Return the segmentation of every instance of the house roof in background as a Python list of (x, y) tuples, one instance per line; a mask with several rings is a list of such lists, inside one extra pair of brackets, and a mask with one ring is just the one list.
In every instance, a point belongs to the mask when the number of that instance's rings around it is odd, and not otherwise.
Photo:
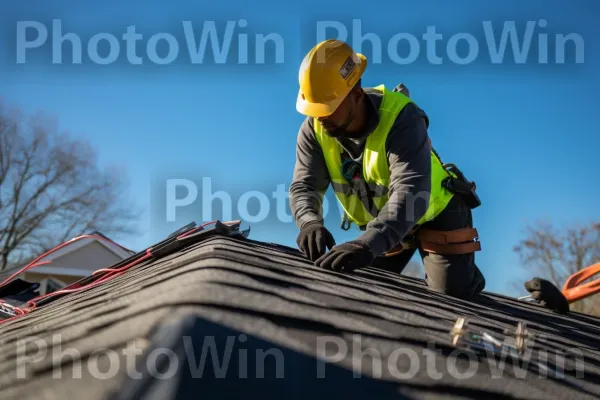
[(7, 279), (12, 275), (17, 272), (24, 267), (24, 265), (22, 266), (14, 267), (5, 269), (1, 271), (0, 272), (0, 283), (4, 282)]
[[(78, 393), (89, 399), (177, 398), (267, 397), (272, 398), (435, 398), (459, 399), (464, 398), (566, 398), (589, 399), (600, 393), (600, 318), (574, 313), (559, 315), (539, 305), (485, 292), (473, 303), (429, 291), (423, 281), (370, 268), (347, 274), (319, 270), (292, 248), (241, 238), (213, 236), (167, 256), (135, 266), (122, 275), (93, 288), (61, 297), (22, 317), (0, 325), (0, 387), (4, 399), (23, 399), (43, 393), (45, 399), (63, 399)], [(557, 361), (556, 354), (581, 356), (566, 358), (564, 379), (541, 378), (532, 362), (521, 367), (499, 357), (457, 351), (448, 333), (461, 315), (473, 325), (501, 338), (504, 329), (515, 329), (519, 321), (526, 321), (529, 330), (534, 334), (533, 359), (546, 353), (549, 367)], [(172, 369), (147, 370), (157, 363), (158, 349), (173, 355)], [(53, 377), (52, 358), (59, 346), (51, 340), (57, 334), (63, 354), (59, 378)], [(18, 357), (17, 345), (31, 337), (32, 358)], [(222, 377), (215, 369), (228, 353), (230, 358)], [(574, 361), (582, 361), (584, 377), (575, 377)], [(325, 367), (315, 359), (317, 355), (334, 357)], [(206, 346), (215, 343), (218, 360), (213, 360)], [(177, 379), (156, 379), (160, 373), (173, 372)], [(256, 370), (257, 360), (261, 366), (263, 351), (272, 356), (264, 358), (265, 370)], [(204, 359), (204, 372), (190, 370), (190, 364), (197, 366)], [(127, 353), (133, 358), (136, 368), (128, 372)], [(99, 348), (112, 357), (93, 358)], [(369, 353), (378, 355), (381, 363), (374, 362)], [(353, 377), (352, 369), (361, 373), (361, 379)], [(248, 374), (246, 379), (238, 379), (240, 372)], [(81, 379), (72, 377), (81, 370)], [(317, 379), (324, 370), (326, 379)], [(36, 353), (41, 345), (46, 352)]]
[(73, 242), (67, 244), (63, 247), (42, 258), (40, 261), (45, 260), (54, 260), (91, 244), (92, 243), (97, 243), (122, 259), (127, 258), (136, 253), (126, 248), (113, 241), (109, 238), (99, 232), (93, 232), (88, 235), (97, 237), (87, 237), (78, 239), (76, 238), (72, 238)]
[(135, 254), (135, 251), (131, 250), (120, 244), (101, 232), (97, 231), (95, 231), (90, 234), (95, 235), (97, 235), (103, 237), (107, 240), (111, 242), (115, 245), (119, 247), (127, 252), (131, 254)]
[[(110, 251), (122, 258), (126, 258), (135, 254), (134, 251), (123, 246), (116, 242), (106, 235), (98, 231), (90, 232), (89, 235), (100, 236), (106, 240), (100, 240), (95, 238), (83, 239), (74, 242), (68, 245), (48, 256), (43, 258), (45, 260), (51, 260), (69, 253), (93, 242), (97, 242), (101, 244)], [(23, 268), (34, 259), (42, 254), (37, 254), (32, 257), (24, 261), (21, 265), (0, 271), (0, 283), (2, 282), (18, 271)], [(31, 272), (52, 273), (47, 270), (53, 266), (49, 264), (45, 267), (39, 267), (29, 270)], [(73, 274), (77, 276), (83, 274), (82, 269)], [(65, 274), (64, 271), (58, 274)]]

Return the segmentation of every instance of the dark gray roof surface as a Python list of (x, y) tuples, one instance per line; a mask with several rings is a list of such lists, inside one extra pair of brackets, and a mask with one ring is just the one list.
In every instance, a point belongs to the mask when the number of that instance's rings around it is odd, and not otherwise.
[[(429, 291), (423, 281), (370, 268), (346, 275), (317, 269), (294, 249), (241, 238), (211, 237), (177, 253), (130, 269), (126, 274), (91, 289), (61, 297), (16, 320), (0, 324), (0, 391), (2, 399), (84, 399), (261, 398), (373, 398), (488, 399), (511, 398), (542, 399), (596, 399), (600, 393), (600, 319), (578, 314), (558, 315), (540, 306), (485, 292), (476, 302), (466, 302)], [(459, 316), (465, 316), (471, 325), (502, 337), (503, 328), (515, 328), (518, 321), (526, 321), (530, 330), (536, 335), (532, 360), (546, 352), (549, 367), (556, 363), (558, 353), (580, 355), (565, 361), (565, 375), (569, 380), (541, 378), (534, 365), (514, 366), (508, 357), (503, 359), (463, 352), (461, 357), (451, 343), (449, 332)], [(215, 343), (219, 364), (229, 354), (229, 365), (219, 372), (210, 355), (210, 343)], [(314, 355), (336, 357), (324, 369), (325, 378), (319, 380), (320, 365)], [(189, 368), (200, 363), (205, 355), (204, 371)], [(581, 361), (578, 370), (583, 376), (575, 377), (574, 361)], [(158, 379), (160, 373), (175, 373), (171, 379)], [(173, 364), (165, 363), (164, 353), (173, 355)], [(28, 341), (32, 352), (27, 359), (24, 343)], [(361, 378), (353, 378), (352, 369), (361, 372)], [(380, 356), (375, 364), (368, 353)], [(269, 355), (262, 361), (261, 353), (270, 351)], [(93, 354), (99, 350), (103, 355), (96, 359)], [(240, 372), (248, 376), (238, 380)]]

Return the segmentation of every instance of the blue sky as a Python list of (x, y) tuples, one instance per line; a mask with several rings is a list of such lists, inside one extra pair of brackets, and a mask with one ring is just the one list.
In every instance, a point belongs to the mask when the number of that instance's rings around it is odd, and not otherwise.
[[(146, 210), (138, 236), (122, 239), (122, 243), (136, 249), (145, 248), (188, 221), (202, 222), (209, 210), (202, 201), (211, 198), (207, 190), (226, 192), (232, 202), (234, 219), (240, 217), (235, 208), (244, 193), (258, 191), (269, 196), (267, 220), (250, 224), (252, 238), (294, 246), (297, 230), (293, 222), (277, 220), (277, 200), (270, 196), (281, 184), (286, 190), (292, 178), (297, 130), (304, 118), (295, 111), (298, 67), (305, 53), (323, 37), (339, 38), (360, 46), (359, 27), (365, 38), (378, 37), (375, 47), (366, 39), (359, 48), (370, 60), (364, 79), (365, 86), (407, 84), (414, 99), (431, 116), (430, 137), (444, 161), (457, 163), (469, 178), (476, 181), (483, 205), (473, 212), (484, 250), (476, 258), (487, 279), (487, 290), (516, 296), (507, 283), (523, 273), (513, 249), (528, 223), (547, 218), (559, 226), (598, 218), (597, 201), (600, 191), (593, 178), (598, 148), (596, 94), (600, 91), (598, 1), (517, 1), (485, 2), (477, 0), (412, 2), (305, 1), (293, 4), (270, 1), (205, 3), (186, 1), (71, 2), (38, 0), (7, 3), (0, 18), (2, 40), (0, 51), (0, 95), (6, 103), (30, 113), (40, 110), (56, 117), (62, 128), (87, 139), (96, 147), (101, 164), (125, 166), (131, 185), (130, 198)], [(95, 63), (85, 50), (92, 36), (101, 32), (121, 37), (133, 25), (144, 36), (136, 52), (145, 59), (143, 65), (133, 65), (122, 40), (118, 60), (103, 66)], [(182, 21), (189, 21), (197, 40), (213, 20), (222, 45), (227, 21), (231, 21), (232, 42), (226, 63), (216, 63), (209, 47), (202, 63), (191, 63)], [(177, 210), (176, 221), (167, 223), (165, 210), (166, 180), (175, 178), (193, 181), (198, 189), (197, 199), (191, 205)], [(524, 63), (516, 63), (509, 43), (503, 56), (490, 57), (489, 41), (499, 43), (503, 29), (509, 29), (512, 20), (522, 46), (526, 23), (530, 20), (531, 45)], [(151, 35), (169, 32), (179, 44), (178, 59), (167, 65), (152, 65), (143, 46)], [(469, 34), (479, 47), (472, 63), (461, 64), (449, 58), (446, 48), (454, 34)], [(71, 44), (63, 44), (61, 59), (53, 42), (53, 18), (60, 20), (63, 34), (74, 33), (82, 42), (82, 63), (74, 66)], [(47, 29), (47, 40), (37, 48), (23, 50), (18, 34), (18, 24), (27, 21)], [(420, 51), (414, 61), (401, 64), (395, 55), (408, 56), (409, 44), (402, 40), (397, 54), (387, 52), (395, 34), (415, 36)], [(556, 62), (556, 35), (573, 33), (582, 39), (579, 63), (573, 42), (567, 43), (563, 64)], [(443, 36), (436, 53), (444, 61), (436, 65), (422, 37), (430, 27)], [(358, 230), (340, 231), (338, 216), (331, 212), (327, 222), (339, 244), (359, 234)], [(279, 47), (270, 41), (263, 51), (254, 39), (258, 33), (279, 38)], [(238, 63), (238, 50), (243, 47), (243, 38), (248, 38), (248, 64)], [(541, 64), (539, 50), (545, 39), (548, 45), (547, 64)], [(213, 219), (227, 217), (215, 199)], [(338, 36), (340, 30), (321, 30), (325, 25), (345, 28), (347, 36)], [(467, 55), (464, 39), (457, 49), (459, 55)], [(492, 28), (494, 37), (486, 34), (486, 26)], [(35, 34), (28, 33), (26, 40), (35, 40)], [(203, 186), (203, 179), (210, 181), (211, 188)], [(254, 55), (265, 55), (261, 64)], [(163, 41), (158, 54), (165, 55)], [(53, 64), (53, 53), (61, 63)], [(24, 63), (17, 63), (24, 53)]]

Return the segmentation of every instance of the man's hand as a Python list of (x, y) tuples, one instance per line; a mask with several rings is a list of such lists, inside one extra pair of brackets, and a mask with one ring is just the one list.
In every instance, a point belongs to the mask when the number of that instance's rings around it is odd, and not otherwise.
[(307, 224), (300, 232), (296, 241), (299, 247), (300, 251), (306, 255), (313, 262), (321, 256), (325, 254), (327, 248), (332, 249), (336, 242), (331, 234), (321, 223), (316, 222)]
[(351, 271), (360, 268), (366, 267), (371, 264), (375, 257), (369, 247), (359, 241), (350, 241), (333, 247), (331, 251), (317, 259), (314, 264), (319, 267), (335, 271)]

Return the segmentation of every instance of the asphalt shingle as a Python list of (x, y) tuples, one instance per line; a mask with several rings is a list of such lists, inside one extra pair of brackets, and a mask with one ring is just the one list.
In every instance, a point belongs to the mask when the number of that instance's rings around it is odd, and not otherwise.
[[(541, 306), (486, 292), (471, 303), (430, 291), (423, 281), (372, 268), (348, 274), (319, 270), (294, 249), (238, 237), (213, 236), (159, 259), (139, 264), (124, 274), (98, 286), (59, 298), (20, 318), (0, 325), (0, 388), (3, 399), (41, 398), (46, 399), (84, 398), (89, 399), (251, 398), (255, 396), (278, 398), (380, 398), (459, 399), (472, 398), (577, 399), (600, 398), (600, 319), (575, 313), (560, 316)], [(522, 363), (513, 363), (510, 357), (458, 350), (452, 345), (449, 333), (458, 317), (467, 317), (469, 324), (502, 339), (503, 329), (515, 329), (519, 321), (527, 321), (527, 328), (536, 336)], [(565, 379), (555, 378), (555, 372), (540, 373), (534, 361), (541, 357), (550, 369), (563, 364)], [(159, 379), (163, 373), (172, 379)], [(229, 362), (219, 370), (219, 363)]]

